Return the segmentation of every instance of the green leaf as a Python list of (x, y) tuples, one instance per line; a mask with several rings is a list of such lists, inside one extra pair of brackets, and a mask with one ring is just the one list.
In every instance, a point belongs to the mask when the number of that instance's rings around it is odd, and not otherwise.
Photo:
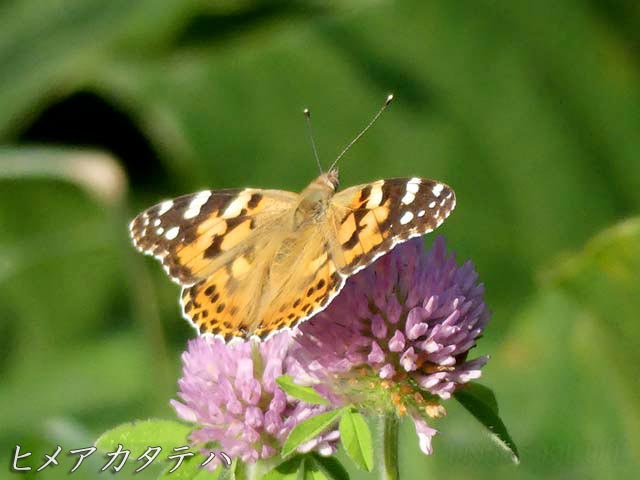
[(129, 459), (134, 460), (144, 453), (150, 446), (163, 448), (161, 455), (172, 452), (175, 447), (188, 445), (187, 437), (192, 429), (188, 426), (175, 421), (154, 419), (150, 420), (137, 421), (120, 425), (102, 434), (94, 444), (100, 451), (114, 451), (119, 444), (131, 452)]
[[(250, 472), (248, 465), (244, 462), (236, 459), (229, 470), (227, 477), (221, 480), (252, 480), (254, 476)], [(256, 352), (258, 349), (256, 343), (253, 343), (252, 348)]]
[(471, 384), (469, 388), (463, 388), (457, 391), (454, 395), (457, 401), (479, 421), (482, 425), (488, 429), (491, 436), (497, 443), (500, 446), (511, 453), (513, 462), (519, 464), (519, 455), (517, 447), (510, 436), (504, 424), (498, 414), (497, 402), (492, 391), (486, 387), (480, 387), (476, 384)]
[(309, 454), (324, 473), (327, 477), (333, 480), (349, 480), (349, 475), (347, 471), (337, 458), (334, 456), (323, 456), (314, 452)]
[(161, 479), (184, 480), (218, 480), (221, 476), (221, 472), (226, 469), (220, 466), (214, 471), (212, 472), (205, 468), (201, 468), (201, 465), (205, 459), (202, 455), (196, 454), (195, 456), (184, 460), (183, 462), (175, 471), (171, 472), (170, 471), (174, 466), (174, 461), (169, 461), (171, 462), (164, 470), (158, 478)]
[(359, 412), (353, 411), (346, 411), (341, 418), (339, 427), (340, 431), (341, 440), (346, 452), (349, 456), (359, 467), (369, 471), (373, 470), (373, 452), (371, 431), (363, 416)]
[(498, 415), (499, 411), (498, 404), (495, 395), (491, 389), (481, 384), (474, 382), (468, 382), (464, 388), (467, 392), (480, 399), (486, 406), (492, 410), (494, 414)]
[(324, 431), (336, 421), (344, 413), (345, 409), (341, 408), (320, 414), (310, 418), (297, 425), (290, 433), (282, 449), (281, 456), (285, 458), (292, 454), (300, 445), (312, 439)]
[(262, 480), (294, 480), (298, 478), (300, 472), (302, 472), (304, 478), (326, 478), (332, 480), (349, 480), (349, 474), (338, 459), (332, 456), (326, 457), (314, 452), (302, 455), (298, 454), (279, 464), (262, 477)]
[(329, 405), (330, 402), (319, 394), (316, 390), (311, 387), (298, 385), (294, 381), (293, 377), (289, 375), (284, 375), (277, 378), (276, 381), (280, 388), (293, 397), (310, 404), (325, 405)]
[(298, 473), (302, 466), (304, 455), (296, 455), (279, 464), (262, 477), (262, 480), (294, 480), (298, 478)]
[(328, 480), (328, 478), (320, 467), (315, 461), (312, 457), (308, 456), (304, 460), (304, 469), (303, 476), (304, 480)]

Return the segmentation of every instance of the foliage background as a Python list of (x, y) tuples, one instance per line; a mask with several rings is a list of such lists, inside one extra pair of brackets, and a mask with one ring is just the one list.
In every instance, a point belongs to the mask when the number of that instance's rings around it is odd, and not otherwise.
[[(326, 165), (393, 90), (397, 99), (378, 125), (342, 162), (342, 183), (348, 185), (391, 176), (418, 175), (441, 179), (457, 189), (458, 208), (441, 230), (461, 259), (472, 258), (483, 278), (494, 317), (478, 350), (493, 355), (481, 381), (496, 390), (503, 416), (523, 456), (518, 468), (488, 442), (480, 426), (458, 406), (450, 404), (431, 458), (420, 455), (410, 421), (402, 428), (401, 467), (405, 476), (460, 478), (632, 478), (640, 474), (640, 322), (640, 173), (640, 8), (637, 2), (620, 0), (462, 1), (242, 1), (7, 0), (0, 5), (0, 428), (0, 462), (8, 468), (16, 443), (34, 454), (26, 462), (34, 467), (59, 444), (66, 451), (90, 445), (99, 433), (123, 421), (152, 416), (174, 417), (167, 400), (174, 395), (181, 351), (193, 333), (177, 312), (177, 290), (154, 261), (136, 254), (128, 243), (126, 224), (133, 213), (161, 199), (207, 187), (255, 186), (299, 190), (317, 174), (300, 110), (310, 105), (321, 156)], [(65, 479), (74, 459), (65, 456), (61, 466), (22, 478)], [(104, 461), (95, 455), (73, 478), (95, 478)]]

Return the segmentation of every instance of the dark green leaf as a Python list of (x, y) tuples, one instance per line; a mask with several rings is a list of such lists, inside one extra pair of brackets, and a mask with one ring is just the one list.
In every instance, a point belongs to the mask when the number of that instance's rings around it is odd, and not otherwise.
[(278, 377), (276, 381), (280, 388), (293, 397), (310, 404), (329, 405), (329, 401), (323, 397), (311, 387), (298, 385), (294, 381), (293, 377), (289, 375), (285, 375)]
[(498, 414), (497, 403), (492, 392), (486, 387), (478, 388), (472, 385), (472, 388), (463, 388), (457, 391), (454, 395), (457, 401), (479, 421), (483, 426), (487, 428), (492, 438), (502, 447), (511, 453), (514, 463), (519, 463), (519, 455), (517, 447), (510, 436), (504, 424)]
[(344, 413), (344, 409), (338, 409), (320, 414), (310, 418), (299, 424), (291, 431), (282, 449), (281, 453), (282, 457), (287, 457), (293, 453), (298, 446), (312, 439), (330, 427)]
[(315, 452), (310, 454), (317, 464), (327, 477), (333, 480), (349, 480), (349, 475), (347, 471), (337, 458), (334, 456), (323, 456)]
[(341, 418), (339, 426), (342, 445), (349, 456), (359, 467), (369, 471), (373, 470), (373, 452), (371, 431), (363, 416), (359, 412), (347, 410)]
[(275, 467), (262, 477), (262, 480), (293, 480), (297, 479), (299, 470), (302, 466), (304, 455), (296, 455), (286, 460)]
[(489, 388), (483, 385), (476, 382), (470, 382), (465, 385), (464, 389), (469, 393), (481, 400), (486, 406), (492, 410), (494, 414), (499, 415), (499, 410), (497, 400), (493, 391)]
[(304, 480), (328, 480), (327, 476), (324, 473), (313, 457), (306, 456), (304, 460), (304, 474), (303, 476)]

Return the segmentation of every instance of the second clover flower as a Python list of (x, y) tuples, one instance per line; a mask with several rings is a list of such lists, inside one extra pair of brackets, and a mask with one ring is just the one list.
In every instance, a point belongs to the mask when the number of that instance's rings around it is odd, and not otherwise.
[(468, 361), (469, 350), (474, 347), (490, 316), (483, 299), (484, 289), (471, 263), (457, 264), (453, 255), (447, 255), (444, 239), (439, 236), (428, 253), (424, 252), (422, 239), (415, 239), (401, 245), (350, 279), (341, 293), (327, 309), (300, 326), (292, 356), (297, 359), (298, 379), (315, 384), (317, 389), (338, 403), (353, 403), (361, 408), (386, 413), (393, 411), (400, 415), (409, 414), (414, 420), (422, 451), (431, 454), (431, 437), (437, 432), (428, 426), (425, 419), (446, 414), (439, 400), (445, 400), (468, 381), (480, 377), (482, 366), (489, 360), (485, 355)]

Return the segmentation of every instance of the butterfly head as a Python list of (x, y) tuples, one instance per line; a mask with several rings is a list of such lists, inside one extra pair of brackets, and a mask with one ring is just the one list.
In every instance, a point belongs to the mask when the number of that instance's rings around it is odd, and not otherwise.
[(336, 191), (339, 184), (339, 176), (337, 168), (334, 168), (326, 172), (321, 173), (307, 188), (305, 191), (310, 193), (306, 196), (330, 198)]
[(295, 211), (295, 216), (294, 216), (296, 228), (309, 223), (315, 223), (321, 220), (326, 214), (330, 200), (335, 193), (338, 186), (338, 173), (337, 169), (332, 169), (327, 172), (322, 173), (301, 192), (299, 203)]
[(322, 174), (320, 178), (324, 178), (323, 179), (328, 187), (329, 186), (333, 191), (336, 191), (339, 185), (339, 172), (336, 166), (327, 172)]

